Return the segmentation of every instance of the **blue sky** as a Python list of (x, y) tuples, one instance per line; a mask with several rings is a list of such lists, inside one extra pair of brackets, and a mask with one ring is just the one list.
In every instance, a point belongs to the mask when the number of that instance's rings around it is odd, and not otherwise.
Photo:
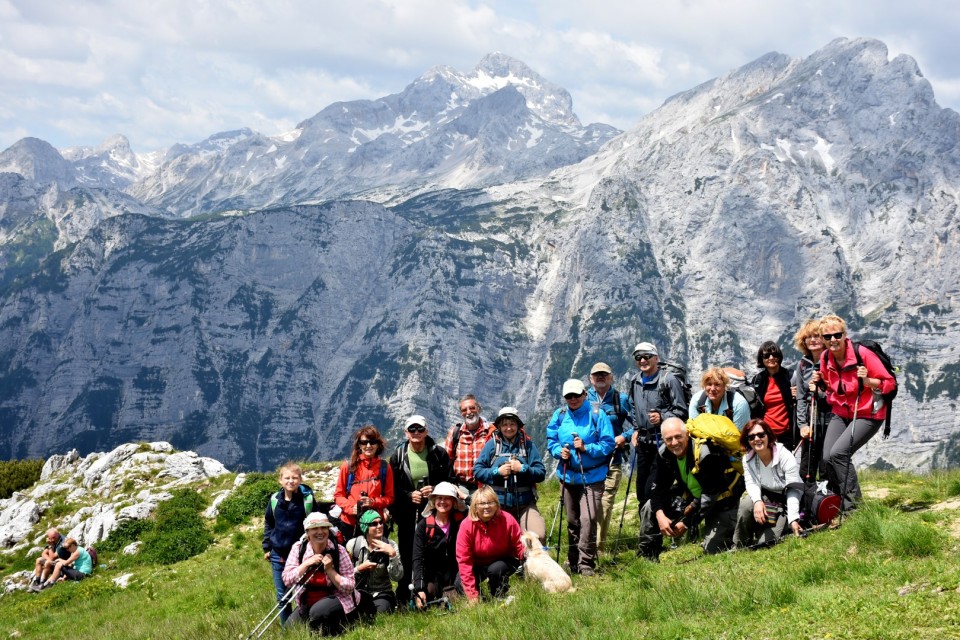
[(216, 132), (246, 127), (271, 135), (286, 131), (334, 101), (373, 98), (398, 92), (429, 68), (443, 64), (468, 72), (486, 52), (501, 51), (525, 62), (539, 74), (571, 91), (575, 110), (584, 123), (600, 121), (628, 129), (669, 96), (741, 66), (772, 50), (803, 58), (837, 37), (874, 37), (886, 43), (891, 57), (903, 53), (915, 58), (942, 106), (960, 110), (960, 3), (930, 2), (796, 0), (788, 3), (753, 0), (687, 0), (647, 1), (499, 0), (156, 0), (146, 3), (123, 0), (0, 0), (0, 150), (26, 136), (40, 137), (57, 147), (92, 146), (116, 132), (127, 136), (137, 153), (165, 149), (177, 142), (197, 142)]

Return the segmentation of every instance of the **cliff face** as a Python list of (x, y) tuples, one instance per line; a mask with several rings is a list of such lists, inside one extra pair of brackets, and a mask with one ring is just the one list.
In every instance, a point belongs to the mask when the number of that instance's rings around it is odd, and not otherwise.
[[(289, 457), (338, 458), (356, 426), (372, 421), (397, 440), (404, 415), (426, 414), (434, 438), (456, 419), (456, 397), (476, 392), (490, 417), (506, 403), (519, 407), (534, 433), (541, 433), (565, 377), (584, 375), (601, 358), (623, 375), (632, 369), (630, 350), (637, 341), (654, 340), (665, 358), (687, 364), (693, 382), (707, 365), (732, 363), (752, 372), (757, 346), (775, 339), (795, 361), (791, 337), (805, 319), (834, 311), (847, 318), (854, 336), (880, 339), (900, 367), (902, 390), (895, 404), (893, 438), (869, 444), (859, 461), (925, 467), (935, 446), (958, 428), (958, 212), (960, 116), (937, 106), (915, 63), (904, 55), (889, 61), (882, 42), (839, 40), (801, 61), (773, 54), (676, 97), (591, 155), (547, 174), (516, 146), (497, 145), (500, 155), (476, 155), (476, 171), (458, 188), (446, 188), (411, 140), (401, 140), (406, 167), (430, 177), (412, 186), (377, 187), (378, 203), (344, 200), (176, 220), (180, 199), (226, 204), (180, 182), (173, 201), (131, 189), (166, 214), (108, 216), (4, 288), (0, 315), (0, 456), (21, 457), (76, 447), (83, 452), (138, 440), (165, 440), (233, 464), (266, 469)], [(531, 98), (508, 86), (474, 100), (434, 133), (462, 136), (476, 148), (517, 130), (515, 117), (531, 111)], [(273, 203), (282, 190), (272, 178), (243, 187), (248, 202)], [(362, 147), (381, 169), (397, 143), (379, 136)], [(557, 127), (576, 127), (554, 100), (550, 122)], [(331, 126), (332, 106), (300, 127)], [(253, 133), (230, 137), (229, 150), (257, 138)], [(449, 72), (439, 68), (424, 78), (449, 83)], [(238, 157), (213, 145), (210, 158)], [(487, 124), (470, 128), (468, 114)], [(318, 191), (291, 191), (311, 199)], [(367, 104), (377, 114), (387, 106)]]

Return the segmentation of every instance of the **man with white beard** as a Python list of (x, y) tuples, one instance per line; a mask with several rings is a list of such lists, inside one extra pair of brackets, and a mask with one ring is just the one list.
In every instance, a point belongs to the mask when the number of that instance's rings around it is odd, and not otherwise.
[(474, 395), (468, 394), (460, 398), (459, 409), (464, 421), (453, 426), (449, 431), (446, 438), (445, 447), (450, 460), (454, 482), (465, 487), (472, 493), (479, 487), (473, 474), (476, 460), (494, 429), (493, 425), (485, 423), (480, 413), (482, 408)]

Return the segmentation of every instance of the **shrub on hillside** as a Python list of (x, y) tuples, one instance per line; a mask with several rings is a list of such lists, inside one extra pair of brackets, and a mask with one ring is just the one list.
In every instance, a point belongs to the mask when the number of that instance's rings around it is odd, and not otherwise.
[(275, 475), (263, 473), (249, 473), (243, 484), (227, 497), (218, 507), (217, 525), (220, 527), (225, 525), (230, 526), (244, 522), (254, 515), (263, 515), (266, 505), (271, 495), (280, 489)]
[(40, 459), (29, 459), (25, 460), (18, 460), (0, 461), (0, 499), (10, 498), (14, 492), (30, 487), (39, 480), (44, 461)]
[(143, 534), (140, 554), (143, 561), (161, 564), (171, 564), (190, 558), (206, 550), (213, 541), (213, 537), (206, 527), (200, 511), (205, 505), (205, 500), (192, 489), (181, 489), (176, 491), (171, 499), (160, 503), (156, 511), (153, 526)]
[(112, 531), (107, 538), (96, 545), (98, 552), (104, 553), (116, 553), (135, 541), (140, 540), (145, 533), (153, 528), (153, 520), (125, 520), (120, 522), (116, 528)]

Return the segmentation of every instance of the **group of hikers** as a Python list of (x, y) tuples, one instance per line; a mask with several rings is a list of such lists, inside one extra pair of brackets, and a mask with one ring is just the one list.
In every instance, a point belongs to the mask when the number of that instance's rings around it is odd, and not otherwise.
[[(783, 351), (773, 342), (763, 342), (757, 353), (758, 374), (748, 383), (741, 371), (713, 367), (703, 373), (700, 393), (693, 395), (682, 368), (661, 361), (652, 342), (639, 342), (632, 352), (637, 368), (624, 392), (614, 388), (612, 368), (600, 361), (589, 370), (590, 387), (575, 378), (562, 383), (563, 402), (546, 425), (546, 453), (555, 461), (568, 537), (565, 570), (592, 577), (609, 536), (614, 501), (628, 462), (640, 508), (639, 556), (658, 562), (666, 537), (699, 539), (706, 554), (773, 543), (788, 531), (798, 535), (815, 519), (816, 501), (832, 494), (842, 511), (854, 510), (862, 497), (852, 456), (882, 427), (897, 387), (891, 364), (876, 343), (851, 341), (843, 319), (832, 314), (803, 324), (794, 340), (803, 357), (791, 371), (783, 366)], [(510, 578), (524, 563), (523, 531), (530, 532), (547, 546), (546, 524), (538, 509), (536, 486), (547, 478), (544, 459), (515, 407), (503, 407), (489, 424), (476, 397), (468, 394), (458, 401), (462, 421), (450, 428), (442, 445), (429, 436), (425, 417), (413, 414), (404, 423), (405, 440), (384, 460), (387, 446), (376, 426), (365, 425), (355, 433), (350, 457), (341, 465), (332, 503), (322, 505), (302, 482), (301, 468), (291, 462), (280, 468), (280, 489), (266, 506), (263, 549), (272, 566), (278, 602), (275, 615), (288, 625), (304, 623), (330, 636), (339, 633), (350, 620), (407, 607), (421, 609), (462, 595), (471, 605), (481, 600), (481, 582), (488, 581), (491, 598), (506, 598)]]

